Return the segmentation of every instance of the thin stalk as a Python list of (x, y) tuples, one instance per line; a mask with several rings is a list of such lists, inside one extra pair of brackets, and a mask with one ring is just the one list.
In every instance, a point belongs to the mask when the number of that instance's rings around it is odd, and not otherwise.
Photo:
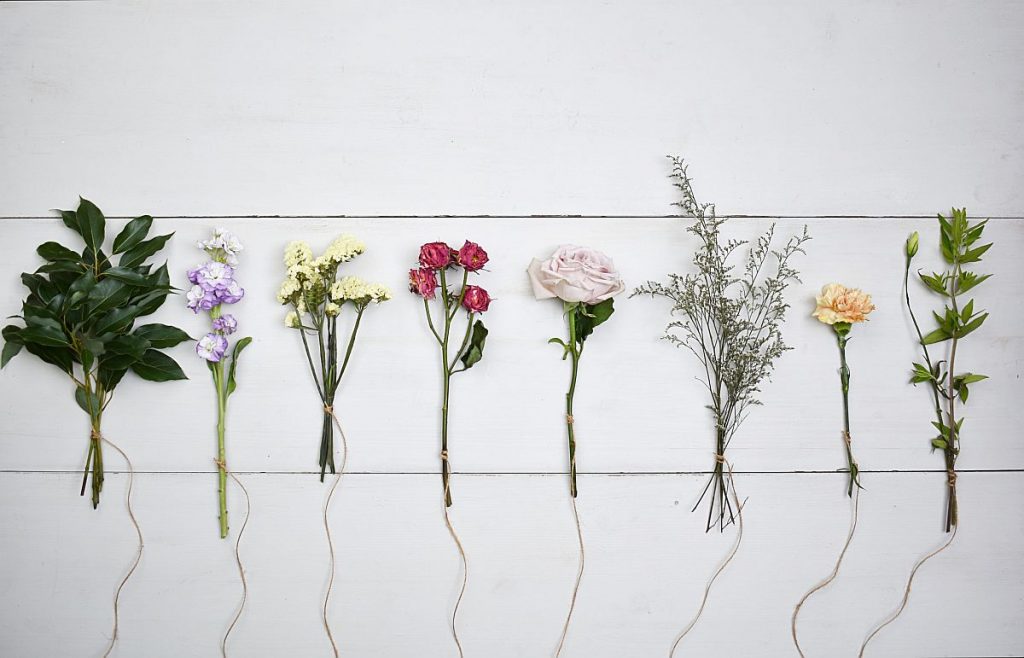
[[(226, 391), (226, 384), (224, 376), (223, 360), (214, 364), (211, 369), (217, 394), (218, 410), (216, 433), (217, 433), (217, 457), (219, 465), (226, 465), (226, 460), (225, 436), (226, 432), (226, 410), (227, 406)], [(227, 503), (226, 498), (227, 478), (226, 467), (218, 468), (218, 502), (220, 533), (222, 539), (227, 537), (229, 529)]]
[[(951, 342), (951, 346), (946, 388), (946, 397), (948, 401), (947, 419), (948, 423), (948, 436), (944, 453), (947, 472), (948, 493), (947, 498), (947, 509), (945, 529), (948, 534), (957, 523), (958, 510), (957, 506), (955, 462), (956, 458), (957, 434), (955, 410), (955, 404), (957, 393), (954, 386), (955, 378), (955, 366), (956, 356), (959, 339), (954, 335)], [(957, 298), (957, 283), (960, 273), (960, 267), (959, 258), (955, 258), (953, 274), (950, 278), (950, 291), (951, 307), (955, 315), (959, 313)]]
[(577, 308), (571, 308), (568, 314), (568, 329), (569, 349), (571, 360), (571, 374), (570, 385), (566, 395), (566, 422), (568, 442), (568, 448), (570, 471), (570, 490), (573, 498), (577, 498), (577, 474), (575, 458), (576, 446), (574, 427), (573, 404), (578, 374), (578, 366), (580, 355), (577, 345), (576, 318)]
[(837, 328), (836, 333), (840, 356), (840, 376), (843, 404), (843, 421), (844, 433), (843, 437), (849, 472), (848, 496), (852, 498), (854, 486), (860, 487), (859, 480), (859, 468), (853, 456), (851, 442), (849, 408), (849, 396), (850, 374), (846, 356), (846, 347), (848, 340), (847, 335)]
[(440, 272), (442, 303), (443, 301), (445, 322), (443, 337), (440, 346), (443, 371), (443, 391), (441, 429), (442, 447), (441, 451), (442, 481), (444, 493), (445, 506), (449, 508), (452, 504), (450, 489), (450, 471), (448, 459), (448, 418), (450, 398), (450, 383), (452, 372), (448, 365), (448, 344), (453, 316), (449, 315), (450, 306), (446, 281), (445, 270), (441, 268)]
[[(904, 289), (907, 308), (923, 351), (923, 355), (929, 372), (933, 372), (934, 367), (927, 347), (924, 343), (923, 334), (912, 308), (909, 292), (909, 280), (910, 258), (908, 257), (906, 261), (904, 280)], [(929, 384), (932, 394), (936, 415), (936, 419), (941, 425), (942, 419), (942, 413), (937, 384), (932, 380)]]

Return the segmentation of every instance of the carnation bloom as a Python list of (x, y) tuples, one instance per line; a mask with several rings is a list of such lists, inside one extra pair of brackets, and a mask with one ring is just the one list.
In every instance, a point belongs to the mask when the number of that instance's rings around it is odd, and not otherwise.
[(603, 253), (592, 249), (570, 245), (563, 245), (558, 247), (552, 256), (545, 260), (534, 259), (527, 270), (534, 294), (537, 299), (558, 298), (566, 302), (594, 305), (621, 293), (625, 288), (620, 276), (611, 259)]
[(422, 245), (420, 249), (419, 260), (421, 267), (434, 270), (446, 268), (452, 264), (453, 258), (453, 251), (445, 242), (433, 242)]
[(456, 257), (457, 263), (468, 271), (474, 272), (480, 270), (485, 266), (489, 259), (487, 252), (479, 245), (473, 242), (467, 240), (461, 249), (456, 252)]
[(410, 269), (409, 276), (409, 287), (410, 291), (419, 295), (425, 299), (435, 299), (435, 291), (438, 285), (436, 276), (433, 270), (426, 268)]
[(490, 303), (491, 299), (486, 290), (478, 286), (468, 284), (465, 288), (461, 305), (471, 313), (481, 313), (487, 311)]
[(228, 346), (228, 340), (223, 336), (216, 333), (208, 333), (197, 342), (196, 349), (196, 353), (207, 361), (215, 363), (221, 361)]
[(857, 323), (865, 321), (868, 315), (875, 309), (870, 295), (859, 289), (849, 288), (837, 283), (832, 283), (823, 287), (820, 295), (816, 297), (816, 309), (811, 315), (826, 324), (831, 325), (838, 323)]

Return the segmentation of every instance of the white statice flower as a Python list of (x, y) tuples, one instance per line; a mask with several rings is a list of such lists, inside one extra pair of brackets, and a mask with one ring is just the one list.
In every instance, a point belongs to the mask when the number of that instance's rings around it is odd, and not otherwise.
[(337, 303), (331, 302), (327, 302), (325, 305), (325, 314), (331, 317), (335, 317), (340, 314), (341, 307)]
[(281, 304), (286, 304), (291, 302), (301, 289), (300, 283), (295, 278), (288, 278), (282, 283), (277, 295), (277, 301)]
[(293, 241), (288, 244), (285, 250), (284, 257), (284, 264), (290, 268), (297, 265), (308, 264), (313, 258), (312, 250), (306, 242), (302, 241)]
[(368, 284), (368, 289), (370, 297), (373, 301), (379, 303), (390, 300), (392, 296), (391, 290), (387, 287), (381, 284)]
[(293, 310), (288, 312), (285, 317), (285, 326), (289, 328), (300, 328), (301, 324), (299, 316), (297, 312)]
[(323, 257), (335, 263), (343, 263), (351, 260), (356, 256), (364, 253), (366, 248), (363, 242), (351, 235), (345, 234), (334, 240), (328, 247), (324, 253)]
[(197, 242), (198, 246), (204, 250), (213, 258), (234, 266), (238, 264), (237, 254), (244, 248), (239, 239), (234, 234), (223, 228), (216, 228), (212, 236), (209, 240)]

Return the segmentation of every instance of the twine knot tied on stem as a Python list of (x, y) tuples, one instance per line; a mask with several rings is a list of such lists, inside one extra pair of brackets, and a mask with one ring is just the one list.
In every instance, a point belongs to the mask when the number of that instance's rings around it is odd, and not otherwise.
[(852, 443), (852, 438), (849, 432), (844, 430), (841, 434), (843, 440), (847, 445), (851, 445)]
[(726, 464), (726, 460), (724, 455), (722, 454), (717, 454), (717, 452), (714, 456), (715, 460), (718, 464)]
[(573, 415), (569, 414), (566, 414), (566, 422), (571, 425), (574, 424), (574, 419)]
[(955, 488), (957, 480), (957, 475), (955, 471), (949, 471), (947, 475), (948, 475), (947, 483), (950, 488)]

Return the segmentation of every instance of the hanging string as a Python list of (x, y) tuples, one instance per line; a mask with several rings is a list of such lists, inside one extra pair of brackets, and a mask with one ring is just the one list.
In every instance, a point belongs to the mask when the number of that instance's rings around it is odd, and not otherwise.
[[(575, 497), (571, 497), (571, 500), (578, 540), (580, 561), (577, 575), (571, 599), (570, 608), (563, 626), (562, 632), (555, 656), (559, 657), (563, 648), (576, 603), (577, 597), (584, 572), (585, 562), (585, 553), (583, 537)], [(572, 417), (569, 415), (570, 423)]]
[(333, 406), (324, 404), (324, 412), (331, 416), (339, 431), (342, 441), (342, 456), (341, 463), (324, 505), (323, 516), (323, 521), (330, 552), (330, 572), (328, 585), (324, 600), (322, 613), (323, 623), (335, 657), (339, 657), (339, 651), (328, 621), (328, 608), (336, 571), (336, 556), (328, 516), (330, 505), (335, 491), (339, 484), (346, 467), (348, 450), (347, 439), (339, 419), (334, 413)]
[(851, 523), (846, 540), (833, 569), (829, 576), (805, 593), (796, 606), (791, 619), (791, 631), (793, 640), (800, 657), (804, 658), (804, 654), (798, 640), (797, 631), (797, 619), (803, 605), (812, 595), (828, 586), (838, 575), (840, 567), (854, 536), (858, 521), (860, 487), (856, 485), (855, 489)]
[[(858, 658), (863, 658), (867, 645), (881, 630), (894, 621), (900, 616), (906, 607), (909, 599), (912, 583), (915, 576), (920, 567), (926, 562), (944, 551), (951, 545), (956, 536), (958, 526), (954, 526), (953, 531), (948, 540), (938, 548), (917, 561), (911, 571), (905, 587), (901, 603), (895, 612), (888, 618), (874, 629), (866, 638), (861, 646), (858, 654)], [(951, 478), (950, 486), (955, 485), (955, 476)]]
[[(453, 638), (456, 644), (460, 658), (464, 656), (457, 630), (457, 616), (468, 582), (468, 560), (462, 543), (451, 521), (446, 503), (449, 492), (450, 482), (450, 478), (445, 484), (442, 500), (442, 506), (446, 524), (450, 534), (458, 549), (462, 562), (463, 579), (459, 594), (453, 610), (450, 624)], [(440, 454), (441, 460), (449, 463), (449, 473), (451, 473), (450, 462), (447, 451), (443, 449)]]
[(744, 524), (743, 526), (742, 508), (747, 502), (740, 503), (734, 481), (733, 466), (722, 454), (716, 454), (715, 459), (717, 463), (725, 465), (728, 470), (729, 484), (734, 502), (737, 508), (738, 530), (736, 539), (727, 556), (708, 581), (705, 588), (700, 606), (695, 616), (676, 638), (669, 652), (669, 657), (672, 658), (678, 646), (684, 638), (694, 627), (704, 611), (711, 589), (715, 581), (733, 559), (737, 552), (742, 540)]
[(251, 508), (249, 493), (246, 488), (236, 475), (228, 469), (224, 461), (213, 459), (218, 468), (234, 480), (242, 490), (245, 499), (246, 509), (245, 518), (236, 538), (234, 553), (243, 589), (242, 599), (234, 617), (222, 639), (221, 646), (221, 651), (223, 658), (227, 658), (226, 644), (230, 635), (241, 616), (246, 604), (248, 593), (247, 581), (240, 555), (240, 544), (250, 516)]
[(135, 472), (131, 461), (127, 455), (119, 446), (102, 436), (97, 430), (93, 428), (92, 433), (93, 440), (100, 440), (110, 446), (122, 456), (126, 463), (128, 470), (128, 480), (126, 498), (126, 506), (130, 520), (136, 532), (138, 542), (136, 555), (128, 571), (117, 587), (113, 603), (113, 610), (114, 614), (112, 636), (103, 658), (107, 658), (113, 650), (117, 640), (119, 627), (119, 598), (123, 588), (135, 571), (140, 563), (144, 547), (143, 537), (140, 526), (135, 516), (131, 501), (133, 489), (134, 476)]

